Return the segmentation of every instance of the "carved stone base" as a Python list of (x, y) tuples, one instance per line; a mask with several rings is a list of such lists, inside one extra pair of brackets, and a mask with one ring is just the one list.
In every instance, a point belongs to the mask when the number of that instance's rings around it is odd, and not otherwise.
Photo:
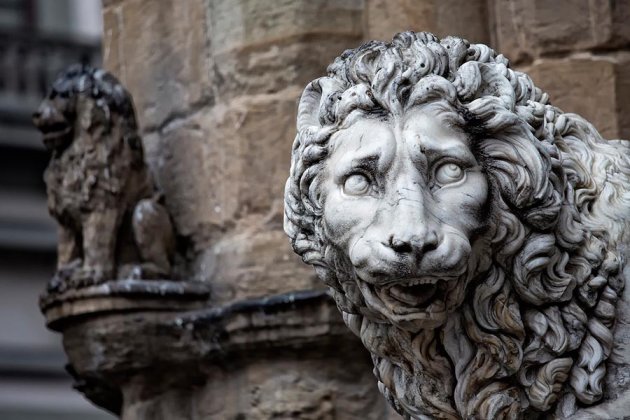
[(192, 418), (215, 419), (239, 418), (256, 419), (281, 418), (310, 419), (334, 418), (343, 419), (385, 419), (390, 411), (371, 380), (371, 360), (359, 341), (347, 330), (330, 296), (325, 291), (305, 291), (242, 301), (218, 308), (201, 307), (208, 292), (203, 284), (163, 281), (117, 281), (61, 296), (46, 296), (41, 299), (50, 326), (62, 332), (69, 361), (68, 371), (76, 378), (76, 388), (94, 403), (126, 419), (187, 419)]
[(208, 285), (200, 282), (187, 282), (167, 280), (114, 280), (101, 284), (79, 289), (70, 289), (60, 293), (44, 293), (40, 299), (40, 308), (45, 315), (48, 327), (58, 331), (63, 331), (63, 323), (82, 316), (102, 314), (107, 312), (140, 311), (154, 310), (159, 311), (173, 311), (199, 308), (208, 300), (210, 293)]

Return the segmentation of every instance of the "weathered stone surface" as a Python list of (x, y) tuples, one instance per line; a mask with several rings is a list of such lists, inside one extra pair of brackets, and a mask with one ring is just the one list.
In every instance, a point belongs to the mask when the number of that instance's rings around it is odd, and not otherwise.
[(325, 71), (326, 67), (338, 52), (343, 50), (350, 44), (359, 42), (360, 38), (357, 34), (351, 33), (332, 36), (325, 33), (314, 33), (312, 34), (300, 34), (290, 38), (271, 39), (258, 45), (244, 45), (237, 48), (216, 51), (214, 58), (215, 63), (212, 69), (212, 76), (220, 82), (215, 85), (215, 96), (221, 101), (228, 102), (233, 98), (240, 96), (268, 94), (286, 90), (290, 86), (302, 87), (310, 80)]
[(212, 212), (226, 224), (238, 225), (240, 220), (258, 214), (268, 216), (274, 212), (279, 213), (278, 194), (283, 190), (275, 181), (282, 182), (283, 172), (289, 165), (289, 161), (281, 152), (289, 147), (294, 133), (295, 109), (294, 105), (298, 98), (300, 89), (296, 87), (289, 87), (283, 91), (267, 94), (244, 96), (229, 102), (226, 106), (220, 105), (215, 107), (209, 112), (198, 117), (199, 125), (205, 133), (212, 133), (212, 139), (206, 139), (206, 143), (215, 153), (209, 152), (205, 162), (211, 164), (216, 163), (218, 171), (207, 178), (209, 192), (216, 194), (218, 199), (213, 205)]
[(62, 293), (48, 294), (43, 295), (40, 300), (40, 307), (46, 318), (47, 326), (58, 331), (63, 331), (66, 326), (85, 316), (95, 317), (104, 314), (129, 311), (142, 311), (159, 310), (180, 311), (204, 307), (207, 303), (209, 296), (209, 287), (208, 283), (165, 280), (145, 280), (123, 279), (74, 290), (68, 290)]
[(618, 134), (617, 138), (630, 138), (630, 54), (626, 53), (620, 53), (616, 55), (617, 59), (617, 63), (615, 67), (615, 88), (616, 106), (614, 110), (614, 114), (609, 115), (609, 119), (616, 119), (618, 122)]
[(106, 5), (104, 16), (106, 30), (104, 40), (104, 60), (110, 70), (120, 75), (121, 80), (132, 88), (144, 131), (152, 131), (198, 106), (228, 100), (235, 96), (274, 92), (293, 84), (302, 86), (316, 74), (322, 71), (337, 51), (361, 39), (362, 11), (361, 2), (356, 0), (338, 3), (322, 1), (262, 1), (244, 0), (239, 2), (216, 0), (211, 1), (195, 0), (181, 4), (171, 3), (158, 6), (150, 0), (130, 0)]
[(626, 46), (630, 43), (630, 27), (627, 23), (630, 16), (630, 3), (625, 1), (589, 0), (563, 0), (557, 1), (535, 0), (513, 0), (507, 1), (495, 0), (490, 2), (496, 25), (496, 31), (494, 43), (497, 49), (516, 62), (544, 54), (589, 49), (599, 49)]
[(204, 108), (187, 119), (173, 121), (159, 133), (150, 135), (147, 144), (148, 155), (158, 183), (169, 198), (167, 202), (179, 235), (184, 236), (189, 247), (190, 264), (185, 271), (193, 278), (212, 283), (214, 292), (212, 296), (213, 302), (225, 302), (239, 299), (317, 287), (314, 277), (296, 258), (282, 233), (282, 184), (290, 158), (283, 152), (289, 147), (293, 136), (296, 104), (301, 88), (288, 88), (278, 93), (245, 96), (233, 99), (226, 105), (218, 104), (210, 109)]
[(142, 141), (139, 135), (132, 98), (115, 77), (105, 71), (81, 65), (75, 65), (67, 69), (53, 84), (48, 95), (34, 114), (33, 121), (42, 134), (44, 144), (52, 156), (44, 175), (50, 214), (58, 221), (59, 233), (57, 270), (47, 289), (48, 293), (55, 294), (122, 278), (167, 278), (171, 276), (175, 242), (171, 220), (162, 203), (162, 197), (147, 169), (145, 162)]
[(364, 39), (385, 39), (390, 38), (392, 34), (404, 30), (420, 30), (429, 26), (434, 26), (434, 2), (431, 0), (424, 0), (418, 1), (408, 0), (397, 2), (389, 2), (385, 0), (366, 0), (365, 26), (364, 35)]
[[(200, 111), (187, 120), (172, 123), (147, 143), (147, 150), (158, 182), (169, 199), (167, 203), (178, 232), (189, 243), (191, 263), (186, 271), (190, 276), (213, 284), (213, 301), (218, 302), (315, 287), (312, 274), (297, 261), (281, 231), (282, 215), (281, 184), (290, 161), (283, 151), (290, 146), (295, 115), (294, 104), (298, 96), (299, 89), (290, 89), (282, 93), (244, 97), (233, 101), (227, 106), (216, 106), (206, 112)], [(209, 140), (205, 133), (213, 133)], [(269, 119), (270, 113), (278, 117)], [(275, 162), (270, 169), (269, 162)]]
[[(265, 420), (269, 419), (324, 420), (342, 419), (347, 420), (386, 420), (389, 410), (375, 394), (373, 387), (369, 385), (369, 359), (362, 353), (351, 363), (330, 355), (331, 363), (322, 364), (322, 358), (326, 353), (315, 354), (302, 350), (287, 353), (280, 353), (262, 360), (247, 362), (231, 362), (209, 369), (207, 384), (189, 389), (173, 389), (152, 398), (142, 394), (146, 389), (146, 383), (131, 384), (124, 389), (131, 400), (126, 405), (124, 419), (188, 419), (195, 418), (207, 420), (242, 419)], [(350, 347), (338, 349), (342, 351), (355, 352), (360, 349)]]
[(359, 0), (330, 1), (326, 0), (235, 0), (210, 0), (208, 14), (210, 36), (213, 43), (213, 55), (220, 51), (238, 49), (261, 50), (261, 46), (281, 41), (287, 44), (290, 39), (295, 41), (310, 35), (326, 35), (329, 39), (361, 36), (363, 1)]
[[(606, 141), (586, 119), (550, 105), (548, 94), (535, 85), (527, 74), (511, 70), (505, 57), (483, 45), (450, 36), (441, 40), (432, 34), (408, 32), (397, 34), (391, 43), (373, 42), (345, 53), (330, 66), (328, 74), (307, 85), (298, 105), (297, 136), (291, 151), (292, 164), (285, 192), (285, 229), (296, 253), (312, 266), (333, 295), (344, 320), (371, 353), (380, 391), (404, 418), (478, 419), (579, 418), (610, 418), (626, 408), (630, 397), (630, 295), (625, 284), (630, 280), (629, 250), (630, 232), (630, 140)], [(569, 68), (580, 84), (569, 87), (569, 91), (587, 83), (587, 75), (597, 73), (601, 80), (589, 78), (595, 104), (610, 96), (614, 105), (615, 66), (608, 61), (569, 61)]]
[(193, 262), (199, 280), (209, 281), (212, 286), (212, 301), (223, 303), (245, 298), (288, 292), (294, 290), (318, 288), (322, 287), (313, 272), (303, 265), (299, 258), (292, 252), (284, 234), (278, 229), (268, 229), (262, 222), (248, 229), (240, 230), (216, 243), (211, 250), (201, 252)]
[(120, 78), (134, 96), (141, 127), (147, 132), (165, 124), (171, 119), (190, 110), (199, 104), (212, 103), (210, 60), (207, 47), (206, 0), (193, 0), (182, 2), (165, 2), (158, 5), (153, 0), (126, 0), (105, 5), (103, 14), (104, 24), (103, 54), (106, 67)]
[(538, 59), (530, 66), (524, 68), (540, 88), (549, 93), (552, 103), (565, 111), (579, 114), (590, 120), (605, 138), (630, 138), (630, 128), (627, 111), (630, 106), (628, 99), (628, 80), (630, 79), (629, 60), (620, 55), (608, 56), (579, 55), (574, 57), (560, 58)]
[[(148, 311), (133, 314), (114, 314), (75, 322), (64, 330), (64, 344), (78, 377), (91, 379), (84, 386), (84, 391), (92, 400), (101, 398), (101, 404), (125, 419), (288, 419), (385, 419), (390, 411), (374, 386), (366, 378), (371, 375), (369, 355), (344, 327), (330, 298), (323, 292), (311, 291), (237, 302), (218, 308), (176, 313)], [(122, 403), (114, 390), (120, 390), (125, 397)]]
[(486, 0), (403, 0), (399, 1), (377, 0), (366, 0), (365, 12), (365, 27), (363, 35), (364, 40), (376, 39), (383, 40), (390, 39), (393, 34), (407, 30), (428, 31), (445, 36), (451, 34), (456, 34), (467, 39), (472, 42), (489, 42), (487, 10)]

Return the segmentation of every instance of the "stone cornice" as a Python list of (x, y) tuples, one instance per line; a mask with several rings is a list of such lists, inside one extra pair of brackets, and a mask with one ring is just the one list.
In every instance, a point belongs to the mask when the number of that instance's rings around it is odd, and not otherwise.
[[(345, 327), (331, 297), (323, 290), (307, 290), (255, 299), (244, 300), (218, 307), (206, 306), (194, 309), (182, 309), (186, 305), (201, 305), (200, 301), (190, 300), (195, 291), (201, 296), (201, 286), (182, 283), (179, 289), (171, 285), (156, 283), (143, 291), (137, 283), (115, 282), (108, 287), (98, 287), (78, 292), (67, 302), (43, 297), (43, 308), (51, 326), (63, 333), (65, 349), (69, 359), (68, 370), (76, 379), (75, 387), (94, 403), (117, 414), (121, 412), (122, 396), (121, 386), (135, 375), (156, 376), (156, 388), (162, 389), (177, 384), (187, 386), (203, 381), (203, 372), (220, 362), (246, 360), (253, 354), (257, 354), (299, 349), (317, 350), (334, 342), (336, 347), (349, 343), (356, 343), (356, 339)], [(96, 309), (92, 312), (86, 310), (91, 306)]]
[(42, 295), (40, 299), (40, 308), (45, 315), (48, 327), (59, 331), (63, 331), (63, 324), (77, 317), (100, 314), (110, 312), (159, 310), (176, 311), (197, 308), (205, 304), (210, 295), (209, 284), (199, 282), (164, 280), (142, 280), (129, 279), (109, 281), (105, 283), (77, 289), (69, 289), (62, 292), (49, 292)]

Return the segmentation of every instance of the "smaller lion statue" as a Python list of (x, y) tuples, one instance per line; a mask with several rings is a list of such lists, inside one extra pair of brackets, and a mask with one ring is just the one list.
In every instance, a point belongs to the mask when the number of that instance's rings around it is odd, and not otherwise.
[(630, 272), (630, 141), (604, 140), (587, 120), (552, 106), (547, 95), (526, 74), (511, 69), (507, 59), (487, 46), (455, 37), (438, 38), (432, 34), (407, 32), (396, 35), (391, 43), (373, 41), (342, 54), (328, 67), (328, 75), (310, 82), (300, 98), (290, 174), (285, 189), (285, 230), (296, 253), (312, 266), (330, 290), (347, 326), (359, 337), (372, 356), (379, 389), (395, 409), (407, 419), (583, 419), (628, 418), (630, 411), (630, 292), (626, 286)]
[(50, 92), (33, 115), (34, 124), (42, 132), (44, 145), (52, 154), (44, 176), (47, 189), (49, 211), (58, 222), (59, 228), (57, 273), (49, 286), (49, 292), (99, 284), (109, 280), (130, 278), (141, 279), (169, 278), (175, 241), (171, 219), (163, 204), (163, 196), (157, 189), (145, 163), (142, 143), (138, 131), (132, 97), (114, 76), (103, 70), (83, 65), (75, 65), (66, 70), (53, 84)]

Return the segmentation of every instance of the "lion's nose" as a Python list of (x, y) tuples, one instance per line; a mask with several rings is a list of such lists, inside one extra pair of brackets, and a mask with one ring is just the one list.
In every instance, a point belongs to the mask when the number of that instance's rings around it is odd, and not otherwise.
[(422, 255), (435, 249), (438, 247), (438, 236), (434, 229), (422, 229), (423, 232), (419, 233), (411, 233), (405, 232), (390, 235), (386, 244), (389, 247), (397, 253), (404, 254), (408, 253)]
[(32, 120), (36, 126), (37, 125), (38, 125), (40, 120), (42, 119), (42, 112), (39, 110), (38, 110), (32, 114)]
[(32, 114), (32, 118), (36, 125), (38, 121), (47, 119), (51, 117), (51, 112), (50, 107), (49, 107), (44, 104), (43, 104), (38, 107), (38, 109)]
[(388, 203), (388, 211), (383, 212), (383, 226), (386, 226), (382, 240), (383, 245), (391, 249), (400, 255), (407, 254), (412, 254), (418, 259), (428, 252), (437, 248), (440, 241), (436, 224), (431, 215), (433, 212), (427, 207), (432, 204), (427, 198), (423, 189), (418, 187), (424, 181), (415, 176), (417, 170), (402, 173), (397, 179), (397, 188), (393, 192)]

